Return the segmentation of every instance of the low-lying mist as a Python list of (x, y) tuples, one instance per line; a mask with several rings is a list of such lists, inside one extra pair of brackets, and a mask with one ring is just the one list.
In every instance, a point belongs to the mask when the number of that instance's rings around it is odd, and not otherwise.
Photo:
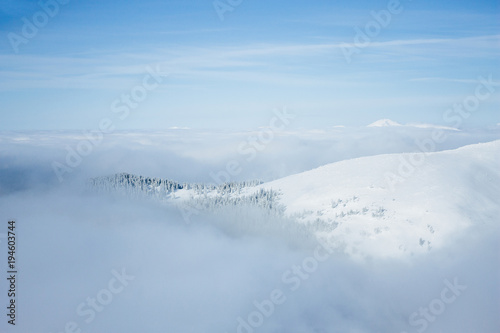
[[(242, 170), (230, 180), (255, 179), (269, 180), (347, 158), (393, 152), (418, 151), (413, 141), (424, 139), (426, 132), (379, 134), (363, 129), (339, 134), (323, 133), (298, 136), (281, 133), (250, 161), (237, 152), (238, 143), (252, 134), (245, 133), (217, 135), (208, 138), (200, 133), (158, 136), (117, 134), (97, 147), (59, 182), (52, 169), (52, 161), (64, 162), (67, 146), (72, 147), (79, 140), (53, 134), (3, 134), (0, 143), (0, 255), (7, 255), (7, 220), (16, 219), (18, 246), (18, 290), (16, 327), (8, 326), (5, 314), (0, 324), (2, 332), (50, 333), (71, 332), (220, 332), (224, 333), (279, 332), (287, 333), (380, 332), (497, 332), (500, 327), (497, 311), (500, 307), (499, 228), (478, 225), (456, 240), (453, 246), (406, 260), (371, 259), (354, 261), (344, 255), (330, 251), (327, 244), (319, 244), (306, 229), (295, 226), (285, 219), (268, 215), (256, 208), (225, 208), (214, 214), (194, 213), (187, 220), (181, 210), (149, 201), (89, 192), (84, 184), (88, 177), (127, 172), (182, 181), (211, 182), (210, 172), (226, 170), (227, 161), (238, 160)], [(493, 131), (481, 133), (452, 132), (449, 140), (435, 149), (446, 149), (499, 138)], [(1, 301), (6, 314), (8, 281), (4, 278), (0, 284)], [(23, 135), (29, 139), (18, 140)]]
[[(417, 332), (425, 327), (427, 332), (472, 332), (481, 326), (481, 332), (494, 332), (499, 326), (498, 316), (498, 230), (472, 230), (469, 236), (458, 241), (454, 247), (405, 262), (376, 259), (365, 262), (355, 262), (339, 254), (329, 254), (326, 248), (310, 239), (302, 246), (297, 245), (297, 239), (277, 234), (251, 231), (257, 214), (240, 215), (233, 229), (227, 228), (227, 222), (235, 216), (225, 211), (219, 218), (198, 216), (187, 224), (178, 211), (154, 204), (134, 203), (128, 200), (55, 191), (51, 193), (16, 194), (1, 200), (0, 211), (16, 213), (18, 241), (19, 288), (17, 330), (24, 332), (65, 332), (67, 325), (73, 325), (84, 332), (365, 332)], [(457, 291), (456, 298), (442, 309), (437, 306), (447, 282), (467, 287)], [(123, 288), (117, 281), (110, 288), (113, 272), (125, 275)], [(280, 292), (279, 303), (266, 308), (275, 290)], [(418, 311), (433, 305), (438, 316), (428, 312), (429, 320)], [(116, 293), (105, 292), (113, 288), (122, 289)], [(411, 326), (409, 317), (418, 312)], [(452, 299), (452, 292), (444, 295)]]

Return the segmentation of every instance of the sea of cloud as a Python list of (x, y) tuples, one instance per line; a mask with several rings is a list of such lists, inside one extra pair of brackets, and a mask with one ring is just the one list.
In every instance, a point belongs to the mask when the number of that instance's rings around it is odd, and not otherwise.
[[(453, 246), (405, 261), (374, 259), (362, 262), (334, 253), (312, 239), (306, 231), (288, 230), (285, 222), (253, 210), (245, 214), (223, 211), (218, 215), (195, 214), (188, 222), (179, 210), (144, 200), (93, 194), (85, 186), (86, 178), (122, 172), (172, 179), (181, 182), (215, 182), (211, 174), (227, 172), (227, 162), (238, 161), (239, 171), (229, 175), (231, 180), (259, 179), (267, 181), (344, 159), (377, 154), (420, 151), (418, 143), (431, 137), (431, 128), (334, 128), (329, 131), (275, 132), (269, 141), (261, 129), (251, 132), (208, 132), (189, 130), (174, 130), (162, 132), (119, 132), (107, 135), (60, 180), (54, 171), (54, 161), (64, 164), (67, 157), (86, 137), (80, 132), (0, 133), (0, 252), (2, 275), (6, 276), (7, 220), (16, 219), (18, 282), (16, 327), (7, 324), (7, 281), (3, 277), (0, 286), (0, 299), (4, 313), (0, 325), (2, 332), (50, 333), (71, 332), (245, 332), (327, 333), (334, 332), (498, 332), (500, 325), (499, 228), (480, 224), (455, 241)], [(447, 131), (448, 139), (436, 145), (436, 150), (453, 149), (464, 145), (499, 139), (498, 128), (478, 131)], [(259, 228), (263, 224), (277, 227)]]

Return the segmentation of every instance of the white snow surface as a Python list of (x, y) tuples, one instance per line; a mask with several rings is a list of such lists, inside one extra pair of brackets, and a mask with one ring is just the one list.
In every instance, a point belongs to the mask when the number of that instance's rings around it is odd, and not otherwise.
[[(256, 188), (279, 190), (281, 194), (280, 202), (286, 206), (285, 214), (314, 227), (314, 222), (323, 221), (326, 226), (319, 228), (315, 227), (317, 237), (330, 242), (354, 257), (402, 257), (421, 254), (446, 245), (472, 225), (498, 223), (500, 190), (500, 141), (466, 146), (456, 150), (432, 153), (398, 154), (383, 155), (353, 159), (326, 165), (319, 168), (263, 184)], [(255, 191), (254, 187), (247, 192)]]

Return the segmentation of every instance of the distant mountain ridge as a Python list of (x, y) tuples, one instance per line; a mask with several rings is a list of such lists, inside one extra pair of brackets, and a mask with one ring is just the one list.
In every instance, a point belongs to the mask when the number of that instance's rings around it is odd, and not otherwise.
[(458, 131), (458, 129), (457, 128), (439, 125), (421, 123), (417, 123), (401, 124), (395, 121), (388, 119), (380, 119), (368, 125), (367, 127), (373, 128), (382, 127), (405, 127), (426, 128), (434, 128), (438, 129), (447, 130)]

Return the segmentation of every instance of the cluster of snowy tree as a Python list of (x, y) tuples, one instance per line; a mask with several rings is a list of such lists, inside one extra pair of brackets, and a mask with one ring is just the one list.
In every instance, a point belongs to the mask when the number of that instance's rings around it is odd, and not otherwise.
[(232, 206), (239, 207), (251, 206), (260, 208), (274, 215), (282, 215), (286, 207), (278, 203), (279, 192), (274, 190), (267, 190), (261, 189), (249, 195), (230, 195), (237, 192), (241, 188), (237, 187), (235, 188), (225, 188), (226, 192), (217, 192), (217, 195), (211, 196), (207, 195), (201, 196), (192, 196), (189, 204), (201, 210), (214, 211), (222, 207)]
[[(237, 193), (241, 193), (241, 190), (245, 188), (258, 186), (259, 185), (263, 183), (262, 181), (254, 180), (253, 181), (233, 182), (224, 183), (217, 186), (216, 187), (217, 193), (222, 195), (227, 194)], [(209, 186), (213, 186), (215, 185), (211, 185)]]
[(182, 185), (174, 181), (140, 176), (124, 173), (120, 173), (110, 176), (98, 177), (90, 179), (89, 182), (90, 188), (98, 192), (113, 192), (118, 191), (127, 195), (136, 196), (149, 195), (157, 197), (166, 196), (175, 191), (183, 188)]
[[(327, 218), (323, 217), (323, 212), (319, 211), (315, 212), (311, 210), (303, 210), (302, 212), (298, 212), (291, 214), (290, 218), (297, 221), (301, 221), (302, 224), (308, 225), (309, 229), (316, 232), (332, 231), (336, 229), (342, 222), (335, 220), (337, 219)], [(334, 217), (338, 218), (339, 216)]]
[(167, 203), (172, 199), (176, 199), (176, 192), (180, 190), (187, 190), (188, 205), (201, 209), (213, 211), (221, 207), (234, 206), (243, 206), (247, 205), (261, 208), (274, 214), (282, 214), (285, 208), (277, 204), (278, 192), (273, 190), (267, 190), (261, 189), (249, 195), (242, 194), (242, 190), (262, 184), (262, 181), (253, 181), (231, 182), (218, 185), (197, 183), (192, 184), (186, 183), (182, 184), (170, 180), (133, 175), (125, 173), (121, 173), (110, 176), (93, 178), (89, 180), (89, 185), (91, 189), (100, 193), (117, 193), (132, 197), (151, 197), (161, 202)]
[(193, 190), (196, 194), (200, 195), (204, 195), (215, 190), (217, 194), (221, 195), (237, 193), (241, 193), (242, 189), (250, 187), (254, 187), (263, 183), (262, 181), (254, 180), (253, 181), (231, 182), (224, 183), (219, 185), (199, 183), (190, 184), (186, 183), (182, 185), (182, 188), (189, 190)]
[(239, 193), (243, 188), (252, 187), (262, 184), (262, 182), (257, 180), (249, 181), (224, 183), (219, 185), (198, 183), (180, 183), (166, 179), (146, 177), (134, 175), (126, 173), (120, 173), (115, 175), (93, 178), (89, 180), (90, 186), (94, 189), (100, 191), (106, 191), (124, 189), (130, 192), (165, 193), (167, 194), (182, 189), (193, 190), (197, 194), (203, 194), (216, 190), (218, 194)]

